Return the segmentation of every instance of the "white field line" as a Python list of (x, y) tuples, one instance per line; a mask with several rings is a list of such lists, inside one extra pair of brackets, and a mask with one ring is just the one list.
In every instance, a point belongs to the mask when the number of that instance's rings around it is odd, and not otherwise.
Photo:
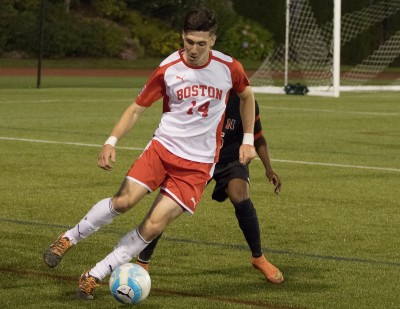
[[(299, 161), (289, 160), (275, 159), (271, 159), (271, 161), (284, 163), (297, 164), (307, 165), (322, 166), (333, 167), (348, 168), (359, 169), (374, 170), (394, 172), (400, 172), (400, 169), (394, 168), (377, 167), (367, 166), (350, 165), (342, 164), (329, 163), (315, 162)], [(28, 139), (22, 138), (4, 137), (0, 136), (0, 140), (18, 141), (25, 142), (40, 143), (55, 144), (68, 145), (88, 147), (94, 147), (99, 148), (103, 146), (99, 144), (92, 144), (72, 142), (63, 142), (46, 140)], [(143, 151), (145, 148), (131, 147), (127, 147), (117, 146), (117, 149), (132, 150), (139, 151)], [(257, 157), (256, 160), (260, 160)]]
[[(126, 102), (128, 103), (133, 101), (135, 99), (129, 98), (125, 99), (121, 98), (117, 99), (80, 99), (71, 98), (67, 99), (48, 99), (36, 100), (34, 99), (28, 102), (31, 104), (34, 103), (63, 103), (67, 102), (82, 103), (86, 103), (107, 102)], [(8, 100), (6, 101), (0, 101), (0, 103), (15, 104), (23, 103), (27, 103), (27, 100)]]
[(400, 172), (400, 169), (392, 168), (375, 167), (367, 166), (348, 165), (344, 164), (326, 163), (315, 162), (299, 161), (286, 160), (276, 159), (271, 159), (272, 161), (286, 163), (290, 163), (308, 165), (315, 165), (322, 166), (337, 167), (348, 168), (361, 169), (374, 170), (389, 171)]
[[(399, 116), (400, 113), (394, 112), (377, 112), (355, 111), (334, 110), (328, 109), (323, 109), (301, 108), (291, 107), (271, 106), (267, 106), (259, 104), (260, 109), (270, 109), (292, 111), (317, 112), (332, 113), (348, 114), (363, 115), (388, 116)], [(135, 99), (129, 98), (125, 99), (121, 98), (117, 99), (78, 99), (72, 98), (70, 99), (51, 99), (33, 100), (29, 103), (60, 103), (68, 101), (79, 102), (83, 103), (102, 102), (130, 102)], [(26, 103), (26, 100), (7, 100), (2, 103)], [(131, 89), (136, 89), (135, 87)]]
[[(22, 138), (2, 137), (0, 135), (0, 140), (20, 141), (24, 142), (43, 143), (52, 144), (71, 145), (76, 146), (93, 147), (100, 148), (104, 145), (94, 144), (81, 143), (73, 142), (63, 142), (46, 140), (28, 139)], [(127, 147), (119, 147), (119, 146), (116, 148), (121, 149), (134, 150), (143, 151), (143, 148)]]
[(391, 113), (379, 112), (374, 112), (354, 111), (343, 111), (339, 110), (319, 109), (299, 108), (287, 107), (267, 106), (263, 106), (259, 104), (259, 107), (263, 109), (268, 109), (285, 110), (294, 111), (315, 112), (336, 113), (347, 114), (364, 115), (385, 116), (399, 116), (400, 114), (395, 112)]

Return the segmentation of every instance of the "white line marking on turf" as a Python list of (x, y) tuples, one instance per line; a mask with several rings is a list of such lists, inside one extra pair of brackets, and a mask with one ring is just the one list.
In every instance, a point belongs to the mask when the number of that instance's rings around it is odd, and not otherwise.
[[(275, 159), (271, 159), (271, 161), (285, 163), (297, 164), (310, 165), (323, 166), (334, 167), (349, 168), (360, 169), (375, 170), (395, 172), (400, 172), (400, 169), (394, 168), (377, 167), (352, 165), (329, 163), (314, 162), (300, 161), (289, 160)], [(68, 145), (90, 147), (94, 147), (99, 148), (103, 146), (99, 144), (94, 144), (71, 142), (65, 142), (45, 140), (32, 139), (20, 138), (4, 137), (0, 136), (0, 140), (20, 141), (25, 142), (41, 143), (54, 144)], [(143, 151), (144, 148), (133, 147), (129, 147), (117, 146), (118, 149), (130, 150)], [(255, 159), (260, 160), (259, 157)]]
[[(400, 113), (394, 112), (377, 112), (355, 111), (334, 110), (326, 109), (319, 109), (305, 108), (295, 107), (265, 106), (259, 103), (259, 107), (263, 109), (270, 109), (281, 110), (294, 111), (315, 112), (336, 113), (353, 114), (364, 115), (387, 116), (399, 116)], [(130, 102), (134, 99), (130, 98), (124, 99), (123, 98), (113, 99), (112, 98), (108, 99), (80, 99), (73, 98), (69, 99), (51, 99), (33, 100), (29, 103), (60, 103), (72, 101), (76, 103), (78, 102), (81, 103), (104, 102)], [(0, 103), (26, 103), (26, 100), (8, 100)], [(131, 88), (134, 89), (141, 89), (139, 88)]]
[(364, 115), (386, 116), (396, 116), (400, 115), (400, 113), (393, 113), (377, 112), (373, 112), (353, 111), (348, 111), (321, 109), (298, 108), (288, 107), (267, 106), (265, 106), (259, 105), (260, 108), (267, 109), (287, 110), (291, 111), (295, 111), (316, 112), (337, 113), (353, 114)]
[(400, 172), (400, 169), (392, 168), (375, 167), (367, 166), (348, 165), (344, 164), (326, 163), (313, 162), (301, 161), (284, 160), (278, 159), (271, 159), (272, 161), (286, 163), (291, 163), (309, 165), (327, 166), (334, 167), (353, 168), (358, 169), (379, 170), (389, 171)]
[[(21, 138), (1, 137), (0, 135), (0, 140), (22, 141), (25, 142), (42, 143), (53, 144), (72, 145), (77, 146), (94, 147), (99, 148), (103, 146), (104, 145), (94, 144), (81, 143), (73, 142), (63, 142), (46, 140), (29, 139)], [(119, 146), (116, 148), (120, 149), (133, 150), (137, 150), (141, 151), (145, 148), (125, 147), (121, 147)]]
[[(122, 103), (126, 102), (128, 103), (133, 101), (134, 99), (130, 98), (124, 99), (81, 99), (70, 98), (66, 99), (55, 99), (41, 100), (37, 100), (33, 99), (32, 101), (29, 101), (29, 104), (36, 103), (63, 103), (67, 102), (82, 103), (87, 103), (106, 102), (114, 102), (112, 103), (118, 102), (122, 102)], [(28, 101), (24, 100), (9, 100), (5, 101), (1, 101), (0, 103), (15, 104), (21, 103), (25, 103)]]

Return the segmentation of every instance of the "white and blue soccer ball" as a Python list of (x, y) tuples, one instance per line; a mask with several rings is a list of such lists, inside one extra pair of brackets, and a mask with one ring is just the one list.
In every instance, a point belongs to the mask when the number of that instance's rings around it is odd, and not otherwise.
[(151, 287), (151, 280), (149, 275), (147, 271), (142, 267), (136, 264), (131, 263), (127, 263), (117, 268), (112, 272), (109, 283), (110, 290), (114, 298), (118, 301), (124, 304), (135, 304), (145, 299), (149, 295)]

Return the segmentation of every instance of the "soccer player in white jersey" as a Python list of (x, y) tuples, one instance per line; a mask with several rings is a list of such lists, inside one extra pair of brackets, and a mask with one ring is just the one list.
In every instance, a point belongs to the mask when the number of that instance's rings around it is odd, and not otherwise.
[(95, 204), (76, 226), (62, 234), (44, 253), (44, 261), (50, 267), (56, 267), (69, 249), (106, 224), (110, 223), (114, 217), (131, 209), (148, 193), (161, 188), (151, 208), (139, 226), (125, 235), (119, 242), (111, 253), (80, 277), (77, 298), (86, 300), (93, 299), (93, 293), (98, 283), (119, 266), (130, 261), (164, 230), (166, 226), (184, 212), (192, 213), (196, 210), (207, 182), (211, 178), (215, 164), (218, 160), (225, 109), (229, 91), (233, 89), (239, 95), (244, 134), (240, 152), (240, 162), (247, 165), (255, 156), (253, 127), (255, 114), (255, 100), (246, 75), (241, 65), (237, 60), (212, 49), (216, 39), (217, 21), (214, 12), (206, 9), (197, 9), (188, 13), (184, 21), (182, 36), (184, 47), (166, 58), (153, 73), (134, 102), (125, 111), (114, 127), (98, 156), (98, 166), (106, 170), (111, 170), (116, 157), (115, 144), (133, 128), (145, 110), (161, 98), (163, 111), (158, 129), (144, 151), (128, 171), (126, 178), (118, 191), (113, 197), (104, 199)]

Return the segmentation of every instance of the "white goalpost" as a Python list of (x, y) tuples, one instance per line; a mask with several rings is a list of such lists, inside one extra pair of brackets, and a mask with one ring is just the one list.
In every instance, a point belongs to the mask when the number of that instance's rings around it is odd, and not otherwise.
[(338, 97), (342, 91), (400, 91), (400, 69), (389, 76), (381, 76), (383, 72), (400, 56), (400, 28), (387, 39), (382, 41), (378, 48), (358, 64), (352, 67), (346, 68), (346, 72), (341, 72), (341, 49), (361, 34), (366, 32), (383, 21), (400, 12), (400, 0), (385, 0), (369, 1), (369, 5), (360, 10), (341, 15), (341, 0), (332, 0), (333, 18), (318, 23), (309, 0), (286, 0), (286, 27), (285, 44), (276, 47), (250, 79), (255, 93), (285, 93), (284, 89), (286, 85), (298, 84), (307, 86), (310, 95), (331, 96)]

